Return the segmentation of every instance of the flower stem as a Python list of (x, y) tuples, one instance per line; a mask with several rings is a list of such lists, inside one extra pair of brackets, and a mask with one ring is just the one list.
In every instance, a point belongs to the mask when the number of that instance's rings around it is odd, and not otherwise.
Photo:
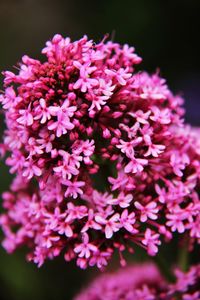
[(167, 281), (172, 283), (175, 282), (175, 277), (171, 271), (171, 267), (169, 263), (168, 264), (168, 260), (164, 258), (164, 257), (159, 254), (154, 258), (154, 259), (161, 273), (166, 279)]
[(183, 245), (181, 245), (179, 253), (178, 262), (178, 264), (180, 268), (183, 272), (186, 272), (188, 270), (189, 258), (188, 243), (188, 239), (185, 239)]

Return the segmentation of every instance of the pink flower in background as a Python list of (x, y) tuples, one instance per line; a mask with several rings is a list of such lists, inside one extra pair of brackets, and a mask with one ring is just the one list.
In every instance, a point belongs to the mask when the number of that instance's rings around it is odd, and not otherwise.
[[(1, 224), (4, 234), (3, 246), (8, 252), (12, 252), (19, 247), (25, 245), (29, 248), (28, 258), (40, 266), (47, 260), (63, 254), (67, 261), (75, 259), (79, 267), (96, 266), (103, 269), (112, 257), (115, 251), (119, 251), (121, 264), (125, 264), (122, 254), (126, 250), (133, 254), (135, 247), (139, 246), (145, 249), (149, 255), (155, 255), (159, 250), (159, 245), (165, 240), (170, 240), (175, 232), (189, 235), (194, 243), (200, 241), (200, 229), (199, 222), (200, 202), (198, 193), (200, 173), (200, 131), (184, 124), (183, 117), (182, 98), (173, 95), (166, 83), (157, 73), (152, 75), (135, 69), (142, 59), (134, 53), (134, 48), (109, 41), (95, 44), (85, 36), (75, 42), (56, 34), (41, 52), (45, 55), (44, 63), (23, 55), (18, 74), (8, 71), (4, 72), (4, 92), (0, 97), (5, 116), (6, 128), (3, 142), (0, 146), (0, 155), (6, 155), (6, 163), (10, 168), (10, 172), (16, 175), (8, 193), (3, 193), (3, 203), (4, 211), (1, 216)], [(138, 298), (148, 294), (148, 289), (144, 287), (137, 292)]]
[(174, 293), (179, 296), (179, 298), (184, 300), (188, 299), (200, 299), (200, 287), (199, 289), (200, 283), (200, 266), (199, 264), (197, 265), (191, 266), (189, 270), (186, 272), (181, 271), (177, 268), (174, 272), (175, 273), (176, 281), (174, 284), (170, 284), (169, 287), (169, 294), (173, 295), (173, 293)]
[(86, 288), (78, 295), (73, 299), (78, 300), (88, 300), (86, 299), (95, 300), (137, 300), (173, 300), (177, 299), (184, 300), (200, 300), (200, 294), (199, 286), (200, 282), (200, 265), (192, 266), (188, 272), (184, 273), (179, 270), (176, 270), (175, 275), (175, 283), (171, 284), (167, 282), (154, 264), (149, 263), (142, 264), (128, 267), (120, 270), (114, 273), (107, 273), (98, 277)]

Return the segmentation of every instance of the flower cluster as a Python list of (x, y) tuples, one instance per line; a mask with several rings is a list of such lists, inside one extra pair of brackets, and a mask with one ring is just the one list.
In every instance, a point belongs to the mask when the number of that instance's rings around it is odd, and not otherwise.
[(66, 260), (77, 259), (77, 265), (83, 268), (96, 265), (100, 268), (105, 266), (115, 250), (119, 251), (121, 264), (126, 264), (121, 253), (125, 250), (133, 252), (136, 245), (143, 247), (151, 255), (155, 255), (162, 240), (170, 240), (175, 232), (189, 234), (194, 241), (200, 241), (200, 202), (197, 190), (199, 186), (200, 168), (200, 132), (183, 124), (182, 98), (171, 93), (164, 80), (157, 74), (149, 75), (145, 72), (135, 72), (135, 66), (142, 60), (135, 53), (133, 48), (108, 41), (95, 44), (86, 37), (73, 42), (56, 34), (41, 52), (47, 57), (44, 63), (23, 55), (18, 74), (8, 71), (4, 72), (4, 92), (0, 98), (5, 114), (7, 128), (4, 134), (4, 142), (1, 146), (1, 153), (8, 153), (6, 160), (11, 172), (16, 175), (9, 191), (3, 194), (3, 204), (5, 211), (0, 218), (0, 223), (5, 235), (3, 245), (9, 253), (24, 244), (31, 250), (27, 257), (41, 266), (46, 259), (51, 259), (63, 252)]
[(176, 284), (168, 284), (160, 274), (156, 266), (152, 264), (144, 264), (142, 265), (137, 265), (129, 267), (112, 274), (104, 274), (97, 278), (89, 287), (82, 291), (79, 295), (75, 297), (75, 300), (104, 300), (102, 299), (111, 300), (152, 300), (173, 300), (177, 299), (184, 300), (200, 300), (200, 265), (193, 266), (186, 274), (179, 270), (175, 270), (176, 278)]

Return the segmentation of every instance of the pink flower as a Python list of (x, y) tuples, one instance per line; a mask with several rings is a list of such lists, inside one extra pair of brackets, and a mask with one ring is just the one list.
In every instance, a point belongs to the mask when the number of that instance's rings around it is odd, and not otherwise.
[(88, 231), (89, 228), (92, 228), (96, 230), (100, 230), (102, 227), (102, 226), (98, 224), (98, 223), (94, 221), (94, 213), (92, 209), (89, 209), (88, 214), (88, 219), (81, 231), (81, 232), (85, 233), (84, 232)]
[(113, 251), (104, 251), (102, 252), (98, 250), (94, 252), (93, 255), (90, 260), (89, 263), (90, 266), (94, 266), (96, 265), (99, 269), (103, 269), (108, 263), (108, 259), (110, 259), (112, 252)]
[(170, 122), (170, 110), (167, 108), (162, 110), (161, 111), (158, 107), (154, 106), (152, 108), (153, 115), (149, 116), (151, 117), (149, 118), (155, 122), (158, 122), (162, 124), (169, 124)]
[(179, 233), (183, 233), (185, 230), (184, 220), (186, 220), (188, 215), (185, 211), (181, 211), (178, 207), (176, 210), (175, 208), (174, 214), (167, 214), (166, 216), (168, 220), (166, 224), (167, 226), (171, 227), (171, 229), (173, 232), (177, 230)]
[(164, 300), (177, 298), (181, 300), (198, 300), (200, 295), (199, 288), (199, 282), (200, 276), (199, 269), (200, 265), (192, 266), (188, 272), (184, 273), (179, 270), (175, 271), (175, 283), (171, 284), (166, 281), (163, 274), (161, 274), (156, 265), (148, 263), (143, 264), (138, 264), (119, 269), (119, 270), (112, 273), (104, 273), (96, 278), (83, 290), (73, 299), (78, 300), (85, 300), (90, 299), (94, 300), (99, 299), (100, 295), (103, 295), (104, 299), (109, 300), (118, 300), (123, 299), (130, 300), (153, 300), (162, 299)]
[[(77, 107), (75, 106), (70, 106), (70, 104), (69, 99), (65, 99), (65, 100), (61, 106), (51, 106), (50, 105), (49, 110), (53, 117), (54, 116), (58, 116), (58, 114), (63, 115), (63, 118), (69, 119), (69, 118), (73, 117), (74, 113), (77, 109)], [(73, 94), (69, 94), (69, 98), (75, 99), (76, 96)]]
[(65, 152), (60, 152), (60, 155), (61, 153), (63, 159), (60, 162), (59, 166), (53, 168), (54, 172), (58, 174), (65, 180), (67, 179), (65, 178), (71, 179), (72, 177), (72, 175), (78, 175), (79, 172), (75, 164), (72, 159), (72, 157), (69, 153)]
[(165, 190), (165, 188), (160, 188), (160, 187), (157, 183), (155, 186), (155, 189), (157, 193), (159, 196), (158, 200), (162, 203), (166, 203), (165, 202), (167, 198), (167, 194)]
[(18, 103), (19, 103), (21, 99), (19, 98), (21, 97), (16, 97), (16, 95), (15, 91), (13, 87), (9, 87), (5, 89), (5, 95), (0, 95), (0, 102), (2, 103), (3, 107), (3, 109), (8, 110), (6, 109), (10, 109)]
[(52, 247), (54, 244), (54, 242), (58, 242), (60, 239), (60, 237), (59, 236), (51, 235), (51, 232), (50, 231), (46, 231), (44, 235), (41, 242), (42, 246), (43, 247), (48, 249)]
[(16, 172), (17, 171), (21, 172), (22, 168), (23, 169), (25, 161), (25, 159), (21, 152), (20, 151), (16, 151), (10, 155), (12, 156), (10, 158), (9, 156), (6, 160), (6, 164), (11, 167), (10, 170), (10, 172), (11, 174)]
[(29, 152), (29, 156), (31, 157), (35, 155), (42, 154), (43, 154), (42, 146), (37, 144), (37, 141), (33, 138), (32, 137), (28, 139), (27, 149)]
[(75, 253), (78, 253), (78, 256), (81, 257), (89, 258), (91, 256), (91, 252), (95, 252), (97, 251), (97, 247), (94, 245), (90, 243), (89, 242), (89, 237), (87, 233), (84, 233), (82, 238), (83, 242), (75, 247), (74, 250)]
[(28, 108), (29, 109), (21, 109), (19, 110), (19, 114), (21, 115), (17, 120), (18, 123), (26, 126), (31, 126), (33, 123), (33, 116), (31, 112), (31, 109), (30, 104)]
[(141, 212), (140, 219), (141, 222), (146, 222), (148, 218), (154, 220), (156, 220), (158, 218), (157, 214), (159, 210), (157, 206), (156, 202), (150, 202), (144, 206), (138, 202), (136, 201), (134, 204), (137, 209)]
[(137, 158), (132, 158), (132, 160), (126, 165), (124, 169), (125, 173), (135, 173), (142, 172), (144, 168), (144, 165), (145, 167), (148, 163), (148, 160), (139, 158), (135, 159)]
[(118, 196), (117, 198), (109, 200), (108, 203), (112, 205), (118, 205), (122, 208), (125, 208), (129, 206), (133, 199), (133, 196), (130, 194), (125, 195), (122, 191)]
[[(25, 245), (29, 250), (28, 259), (40, 264), (63, 253), (67, 261), (75, 259), (78, 266), (84, 268), (96, 265), (102, 269), (118, 250), (121, 264), (125, 266), (125, 259), (121, 253), (134, 252), (136, 244), (145, 248), (150, 255), (155, 255), (162, 240), (171, 240), (175, 231), (180, 235), (186, 232), (191, 238), (191, 244), (199, 241), (199, 226), (200, 130), (192, 128), (184, 124), (183, 98), (172, 94), (165, 81), (158, 73), (151, 75), (145, 72), (135, 71), (135, 66), (142, 60), (134, 53), (134, 48), (104, 40), (96, 44), (85, 36), (79, 40), (72, 41), (57, 34), (48, 42), (43, 50), (44, 60), (40, 61), (24, 55), (16, 74), (9, 71), (4, 72), (4, 90), (0, 97), (5, 115), (6, 128), (3, 135), (3, 141), (0, 145), (0, 154), (6, 157), (6, 163), (14, 177), (9, 190), (3, 197), (3, 212), (0, 218), (4, 236), (3, 245), (9, 253)], [(136, 297), (148, 296), (148, 289), (142, 287)]]
[(48, 231), (49, 230), (53, 230), (58, 227), (60, 220), (64, 219), (66, 217), (66, 213), (63, 213), (61, 214), (59, 207), (56, 207), (53, 214), (51, 213), (46, 212), (48, 211), (43, 211), (43, 215), (45, 216), (45, 224), (47, 224)]
[(129, 113), (129, 115), (135, 118), (138, 123), (144, 124), (148, 124), (148, 121), (147, 121), (149, 117), (149, 116), (151, 113), (151, 111), (144, 112), (141, 110), (139, 110), (134, 113)]
[(81, 65), (81, 63), (77, 61), (74, 61), (74, 66), (80, 70), (80, 78), (75, 82), (73, 88), (76, 89), (74, 90), (79, 89), (84, 93), (89, 89), (97, 85), (98, 83), (98, 81), (97, 80), (90, 77), (91, 73), (95, 71), (96, 70), (96, 66), (90, 67), (90, 63), (86, 63), (83, 65)]
[(120, 222), (121, 226), (122, 226), (128, 231), (132, 233), (137, 233), (138, 231), (133, 227), (133, 223), (134, 225), (136, 221), (135, 217), (135, 213), (133, 212), (129, 214), (128, 215), (128, 211), (126, 208), (122, 213), (120, 218)]
[(28, 161), (24, 162), (24, 167), (25, 169), (22, 174), (23, 176), (30, 180), (33, 176), (40, 176), (42, 175), (42, 171), (41, 168), (40, 168), (32, 161)]
[(185, 225), (185, 228), (190, 229), (190, 236), (193, 238), (198, 238), (199, 240), (200, 236), (200, 217), (199, 215), (200, 209), (198, 209), (198, 214), (196, 219), (194, 223), (193, 218), (190, 223), (189, 221), (189, 225), (188, 223), (186, 227)]
[(174, 172), (177, 176), (183, 176), (183, 174), (182, 170), (186, 169), (185, 168), (190, 162), (188, 155), (184, 153), (185, 154), (180, 154), (178, 151), (174, 151), (171, 155), (170, 163), (173, 168)]
[(48, 125), (48, 129), (50, 130), (54, 130), (56, 131), (56, 135), (57, 137), (61, 137), (62, 135), (66, 134), (68, 130), (70, 130), (74, 128), (74, 126), (69, 120), (67, 116), (66, 118), (62, 112), (58, 112), (57, 116), (57, 120), (56, 122), (52, 122)]
[(138, 145), (142, 140), (142, 137), (139, 137), (129, 142), (126, 142), (122, 140), (120, 140), (120, 144), (116, 146), (118, 147), (117, 148), (121, 149), (121, 152), (126, 154), (126, 156), (130, 158), (134, 158), (134, 147)]
[(195, 292), (192, 294), (186, 294), (183, 296), (183, 300), (199, 300), (200, 296), (200, 292), (198, 291), (196, 292)]
[(52, 115), (56, 115), (57, 116), (57, 120), (56, 122), (50, 121), (48, 128), (49, 130), (53, 130), (56, 132), (56, 136), (59, 137), (67, 133), (68, 130), (72, 130), (74, 128), (74, 124), (70, 122), (70, 117), (72, 117), (74, 112), (76, 109), (76, 107), (75, 106), (69, 107), (69, 102), (70, 101), (66, 100), (65, 101), (61, 107), (54, 106), (50, 106), (49, 109)]
[(160, 145), (150, 144), (148, 147), (148, 149), (146, 153), (143, 155), (146, 157), (152, 155), (153, 157), (157, 157), (164, 151), (165, 147), (164, 145)]
[(86, 184), (82, 181), (80, 181), (72, 182), (68, 180), (64, 181), (61, 182), (68, 187), (67, 188), (67, 189), (65, 193), (65, 197), (67, 197), (71, 196), (75, 199), (79, 196), (77, 195), (82, 195), (83, 193), (83, 192), (81, 188)]
[(128, 70), (128, 68), (124, 69), (125, 68), (120, 68), (118, 71), (106, 69), (105, 72), (108, 75), (112, 77), (110, 78), (115, 78), (118, 82), (121, 86), (126, 85), (127, 79), (129, 79), (130, 78), (132, 74), (127, 72)]
[(103, 225), (105, 225), (105, 235), (107, 239), (108, 239), (112, 238), (113, 234), (118, 231), (119, 231), (120, 227), (119, 220), (119, 214), (114, 214), (113, 216), (108, 219), (108, 220), (99, 215), (96, 215), (95, 217), (95, 221), (100, 224)]
[(122, 172), (120, 173), (118, 173), (118, 177), (116, 178), (108, 177), (108, 179), (112, 186), (112, 191), (113, 191), (120, 188), (121, 187), (125, 186), (128, 181), (128, 177)]
[(83, 219), (86, 215), (87, 217), (87, 210), (85, 206), (76, 206), (71, 202), (70, 201), (67, 205), (68, 211), (68, 215), (67, 219), (70, 220)]
[(59, 225), (58, 229), (58, 233), (62, 235), (62, 234), (66, 234), (64, 235), (69, 238), (73, 237), (73, 233), (74, 235), (73, 230), (71, 225), (72, 221), (73, 220), (69, 221), (67, 220), (69, 218), (66, 218), (66, 220), (64, 222)]
[(46, 121), (51, 119), (51, 111), (49, 107), (47, 107), (47, 105), (44, 99), (42, 97), (39, 101), (39, 105), (37, 110), (37, 114), (34, 119), (37, 120), (37, 119), (41, 119), (40, 122), (42, 124), (47, 123), (45, 122), (48, 122)]
[(159, 234), (157, 234), (153, 233), (151, 229), (148, 228), (145, 232), (145, 235), (143, 241), (142, 239), (142, 244), (146, 246), (147, 248), (148, 254), (153, 256), (158, 252), (158, 248), (157, 246), (161, 244), (160, 240), (159, 239)]
[(112, 85), (112, 80), (111, 80), (107, 83), (104, 79), (100, 78), (99, 81), (99, 83), (96, 89), (94, 87), (93, 92), (93, 94), (86, 99), (90, 100), (92, 103), (90, 107), (89, 106), (89, 111), (96, 110), (101, 110), (102, 106), (104, 106), (106, 103), (108, 99), (110, 99), (113, 94), (114, 88), (115, 90), (115, 85)]

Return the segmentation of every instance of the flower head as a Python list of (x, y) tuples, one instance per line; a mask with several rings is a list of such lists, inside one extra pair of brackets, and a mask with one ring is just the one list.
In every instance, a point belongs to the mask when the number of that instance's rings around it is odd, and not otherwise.
[(73, 42), (56, 34), (41, 52), (45, 55), (44, 63), (23, 55), (18, 74), (8, 71), (4, 72), (4, 92), (0, 97), (5, 114), (6, 128), (0, 149), (2, 155), (7, 153), (6, 163), (16, 175), (9, 192), (3, 195), (3, 204), (5, 211), (1, 217), (1, 224), (5, 237), (2, 245), (10, 252), (25, 244), (30, 250), (27, 258), (41, 265), (46, 259), (56, 257), (63, 251), (66, 260), (76, 259), (79, 266), (83, 268), (96, 265), (100, 268), (105, 266), (116, 249), (121, 253), (128, 248), (133, 253), (133, 248), (138, 245), (147, 250), (150, 255), (155, 255), (162, 240), (172, 238), (173, 232), (188, 232), (195, 242), (200, 240), (199, 218), (200, 204), (198, 193), (200, 170), (200, 147), (199, 130), (190, 128), (183, 123), (182, 99), (172, 94), (165, 82), (158, 74), (150, 75), (145, 72), (135, 72), (136, 66), (141, 60), (132, 48), (108, 41), (95, 44), (85, 36), (81, 39)]
[(175, 283), (173, 284), (168, 283), (160, 273), (155, 265), (146, 263), (146, 264), (131, 266), (111, 274), (107, 273), (98, 277), (84, 290), (74, 299), (79, 300), (84, 300), (88, 299), (93, 300), (118, 300), (122, 299), (127, 300), (167, 300), (171, 299), (190, 300), (196, 300), (200, 299), (200, 293), (199, 289), (200, 279), (200, 265), (194, 266), (186, 273), (183, 272), (177, 269), (175, 272)]

